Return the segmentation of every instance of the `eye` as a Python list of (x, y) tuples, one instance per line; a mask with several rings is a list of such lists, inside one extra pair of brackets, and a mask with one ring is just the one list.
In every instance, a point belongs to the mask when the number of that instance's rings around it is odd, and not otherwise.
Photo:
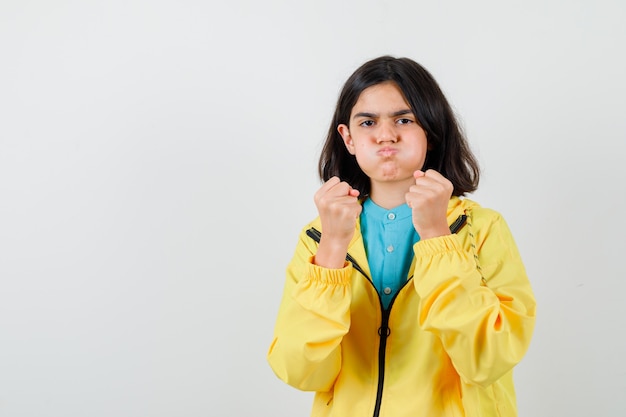
[(374, 122), (375, 121), (370, 120), (366, 120), (362, 122), (361, 121), (360, 126), (366, 127), (370, 127), (373, 126)]
[(410, 119), (406, 118), (402, 118), (397, 120), (397, 123), (402, 125), (407, 124), (413, 123), (414, 122)]

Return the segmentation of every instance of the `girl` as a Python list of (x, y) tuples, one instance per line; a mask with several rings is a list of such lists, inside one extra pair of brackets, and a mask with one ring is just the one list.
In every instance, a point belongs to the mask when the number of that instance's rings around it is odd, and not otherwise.
[(288, 384), (301, 390), (316, 391), (311, 416), (367, 417), (442, 416), (517, 416), (512, 369), (523, 357), (529, 345), (535, 322), (535, 301), (522, 261), (507, 225), (499, 214), (462, 197), (478, 188), (479, 169), (447, 101), (435, 80), (423, 67), (410, 59), (385, 56), (364, 63), (347, 81), (342, 90), (319, 162), (319, 173), (324, 182), (314, 199), (320, 216), (303, 229), (289, 268), (268, 359), (276, 375)]

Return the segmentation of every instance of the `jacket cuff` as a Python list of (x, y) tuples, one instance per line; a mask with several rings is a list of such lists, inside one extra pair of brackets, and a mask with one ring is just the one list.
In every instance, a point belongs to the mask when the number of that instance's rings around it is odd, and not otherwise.
[(433, 255), (451, 252), (462, 251), (462, 246), (456, 234), (451, 234), (421, 241), (421, 240), (416, 243), (413, 248), (416, 257), (431, 256)]
[(322, 267), (313, 263), (314, 256), (310, 256), (308, 260), (305, 275), (310, 281), (334, 285), (349, 285), (351, 280), (352, 266), (349, 262), (345, 261), (344, 263), (344, 267), (339, 269), (334, 269)]

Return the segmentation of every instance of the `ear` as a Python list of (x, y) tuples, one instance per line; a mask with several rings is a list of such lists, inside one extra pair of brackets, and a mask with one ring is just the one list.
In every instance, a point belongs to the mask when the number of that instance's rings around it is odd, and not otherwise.
[(352, 137), (350, 135), (349, 129), (347, 125), (343, 124), (340, 124), (337, 128), (338, 131), (341, 136), (348, 151), (351, 155), (355, 155), (355, 149)]

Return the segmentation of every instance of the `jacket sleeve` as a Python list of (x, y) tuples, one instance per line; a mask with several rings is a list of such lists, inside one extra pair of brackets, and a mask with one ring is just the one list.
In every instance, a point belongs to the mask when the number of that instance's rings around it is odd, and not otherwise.
[[(465, 246), (460, 235), (452, 235), (426, 240), (415, 245), (416, 265), (414, 284), (420, 299), (418, 322), (423, 329), (438, 336), (456, 369), (465, 383), (488, 386), (513, 368), (524, 356), (529, 346), (534, 327), (536, 302), (520, 256), (509, 229), (503, 218), (497, 213), (488, 209), (478, 208), (473, 210), (468, 227)], [(478, 264), (473, 256), (475, 252), (478, 259)], [(482, 277), (486, 280), (483, 286)]]
[(283, 294), (275, 326), (274, 335), (267, 357), (269, 364), (278, 377), (293, 387), (307, 391), (327, 391), (331, 389), (341, 367), (341, 340), (350, 328), (350, 312), (351, 292), (350, 279), (352, 272), (352, 265), (346, 262), (343, 269), (330, 269), (319, 267), (312, 262), (316, 249), (316, 244), (306, 234), (302, 233), (293, 258), (288, 266)]

